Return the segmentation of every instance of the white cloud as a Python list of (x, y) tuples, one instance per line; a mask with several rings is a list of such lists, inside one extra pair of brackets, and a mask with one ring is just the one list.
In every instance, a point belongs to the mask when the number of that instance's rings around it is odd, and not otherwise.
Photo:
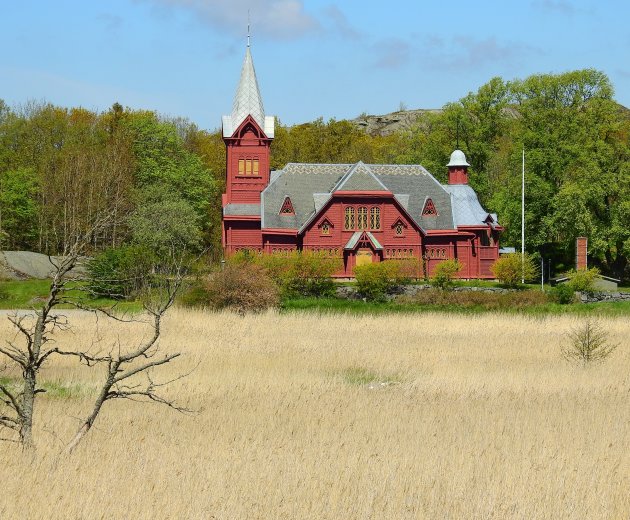
[(319, 29), (319, 22), (304, 10), (303, 0), (150, 0), (143, 0), (159, 7), (166, 7), (185, 10), (190, 12), (202, 22), (214, 28), (236, 34), (245, 35), (249, 15), (251, 22), (253, 39), (259, 36), (272, 39), (297, 39), (308, 33)]

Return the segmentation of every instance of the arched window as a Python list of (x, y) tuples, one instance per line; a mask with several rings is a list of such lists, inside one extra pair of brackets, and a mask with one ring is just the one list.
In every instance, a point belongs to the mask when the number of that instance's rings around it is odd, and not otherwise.
[(359, 230), (363, 230), (368, 228), (368, 212), (367, 207), (359, 207), (357, 213), (357, 226)]
[(381, 226), (380, 223), (380, 208), (378, 207), (373, 207), (371, 208), (370, 209), (370, 228), (373, 230), (379, 230)]
[(353, 230), (355, 227), (355, 208), (350, 206), (345, 208), (345, 214), (344, 229), (347, 230)]

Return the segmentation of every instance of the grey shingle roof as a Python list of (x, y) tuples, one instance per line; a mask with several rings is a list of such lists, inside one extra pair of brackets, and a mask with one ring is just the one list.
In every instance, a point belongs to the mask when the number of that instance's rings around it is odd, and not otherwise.
[[(426, 230), (453, 229), (458, 225), (482, 224), (488, 214), (481, 208), (474, 190), (468, 186), (442, 186), (426, 169), (418, 165), (368, 165), (360, 162), (355, 164), (314, 164), (292, 163), (286, 165), (284, 169), (273, 172), (270, 184), (262, 193), (262, 228), (302, 229), (328, 201), (334, 191), (383, 191), (394, 193), (396, 199), (420, 227)], [(279, 211), (286, 196), (291, 199), (295, 212), (294, 216), (280, 216)], [(438, 216), (422, 217), (422, 211), (428, 198), (432, 200), (437, 210)]]
[(376, 250), (382, 250), (383, 247), (373, 234), (370, 232), (361, 231), (357, 231), (352, 235), (344, 247), (344, 249), (349, 250), (354, 249), (362, 236), (365, 233), (368, 238), (372, 243)]
[[(477, 195), (473, 189), (468, 185), (449, 185), (444, 188), (450, 193), (454, 219), (456, 226), (471, 225), (484, 225), (489, 213), (485, 211), (478, 201)], [(496, 213), (490, 216), (492, 216), (496, 225)]]
[(230, 137), (250, 114), (269, 138), (274, 138), (274, 118), (270, 116), (265, 116), (265, 113), (252, 58), (249, 46), (248, 45), (246, 52), (236, 93), (233, 101), (232, 114), (222, 118), (223, 126), (223, 137)]
[(259, 216), (261, 212), (261, 204), (238, 204), (230, 203), (223, 208), (223, 214), (226, 216)]

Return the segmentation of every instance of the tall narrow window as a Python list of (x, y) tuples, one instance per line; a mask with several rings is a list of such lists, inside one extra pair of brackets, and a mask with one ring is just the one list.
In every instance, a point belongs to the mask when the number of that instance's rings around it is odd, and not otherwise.
[(363, 230), (368, 228), (368, 223), (367, 218), (368, 214), (367, 207), (359, 207), (357, 213), (357, 225), (358, 229)]
[(259, 174), (259, 159), (253, 159), (252, 164), (253, 162), (253, 170), (252, 172), (254, 176), (258, 176)]
[(350, 207), (346, 207), (345, 212), (344, 229), (347, 230), (353, 230), (355, 227), (355, 210), (354, 208), (349, 206)]
[(245, 173), (245, 160), (243, 159), (239, 159), (238, 164), (238, 174), (240, 175), (244, 175)]
[(437, 216), (438, 214), (435, 206), (432, 200), (430, 198), (426, 201), (422, 214), (423, 217), (430, 216)]
[(251, 175), (252, 173), (252, 163), (251, 159), (247, 159), (249, 160), (246, 160), (246, 164), (245, 175)]
[(380, 228), (380, 208), (378, 207), (372, 207), (370, 210), (370, 228), (373, 230), (379, 230)]
[(287, 196), (284, 200), (283, 204), (280, 210), (279, 214), (285, 216), (294, 215), (295, 213), (292, 203), (289, 197)]
[(404, 232), (404, 228), (403, 223), (399, 220), (395, 225), (395, 235), (400, 236), (402, 236)]

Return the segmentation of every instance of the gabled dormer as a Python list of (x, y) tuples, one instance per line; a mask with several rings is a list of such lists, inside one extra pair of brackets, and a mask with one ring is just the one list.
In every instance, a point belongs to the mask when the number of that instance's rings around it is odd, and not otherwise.
[(229, 203), (244, 204), (260, 204), (260, 193), (269, 184), (270, 162), (270, 145), (274, 135), (275, 117), (265, 115), (249, 45), (248, 44), (245, 56), (231, 114), (222, 117), (223, 137), (226, 147), (226, 191), (223, 202), (223, 207)]

